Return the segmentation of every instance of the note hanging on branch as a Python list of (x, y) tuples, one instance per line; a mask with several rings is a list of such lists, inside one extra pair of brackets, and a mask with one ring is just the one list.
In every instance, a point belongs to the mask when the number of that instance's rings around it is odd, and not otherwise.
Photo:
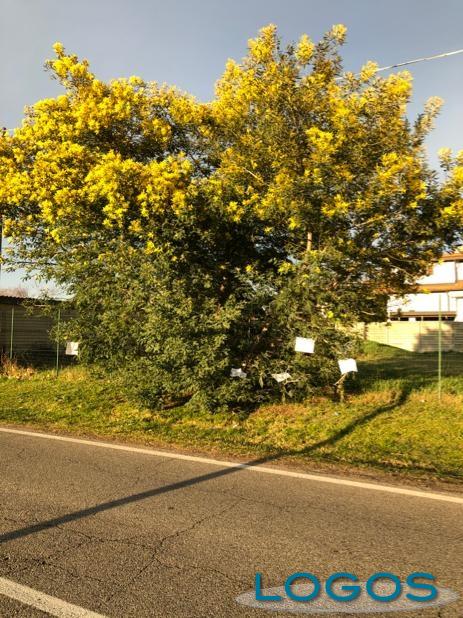
[(240, 368), (232, 368), (231, 371), (230, 376), (233, 377), (242, 378), (246, 378), (247, 376), (247, 374)]
[(279, 373), (271, 374), (272, 377), (279, 383), (284, 382), (287, 380), (291, 379), (291, 375), (287, 372), (282, 372), (284, 373)]
[(314, 348), (315, 342), (313, 339), (301, 337), (296, 337), (295, 346), (295, 351), (297, 352), (310, 353), (314, 353)]
[(66, 345), (65, 354), (68, 355), (77, 356), (78, 354), (79, 342), (67, 342)]
[(338, 360), (338, 363), (341, 374), (345, 374), (351, 372), (357, 372), (357, 364), (355, 360), (351, 358), (348, 359)]

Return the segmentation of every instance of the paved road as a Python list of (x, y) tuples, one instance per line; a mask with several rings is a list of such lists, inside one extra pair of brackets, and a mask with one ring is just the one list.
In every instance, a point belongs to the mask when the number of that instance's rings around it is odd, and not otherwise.
[[(463, 505), (385, 492), (217, 466), (194, 461), (188, 461), (0, 432), (0, 577), (108, 617), (200, 617), (271, 616), (266, 611), (239, 606), (235, 601), (236, 596), (253, 588), (255, 571), (263, 572), (266, 586), (280, 585), (293, 571), (309, 571), (323, 578), (335, 571), (351, 571), (363, 579), (378, 571), (391, 571), (402, 577), (413, 571), (433, 572), (440, 584), (463, 594)], [(0, 594), (0, 617), (36, 617), (50, 615)], [(444, 608), (399, 614), (402, 616), (463, 616), (462, 602)]]

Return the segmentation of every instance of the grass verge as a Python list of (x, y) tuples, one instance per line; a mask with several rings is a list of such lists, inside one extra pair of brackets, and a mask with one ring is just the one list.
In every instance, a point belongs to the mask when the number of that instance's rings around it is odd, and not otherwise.
[(369, 343), (359, 364), (359, 374), (350, 385), (350, 393), (343, 405), (320, 397), (302, 404), (264, 406), (249, 415), (192, 413), (185, 406), (169, 410), (153, 411), (134, 405), (117, 392), (110, 378), (94, 378), (84, 367), (65, 368), (57, 379), (52, 371), (40, 371), (0, 378), (0, 423), (28, 425), (41, 429), (134, 440), (151, 444), (186, 448), (218, 454), (291, 459), (397, 471), (407, 474), (458, 481), (463, 481), (463, 354), (448, 354), (444, 357), (441, 401), (437, 396), (436, 373), (436, 354), (421, 355)]

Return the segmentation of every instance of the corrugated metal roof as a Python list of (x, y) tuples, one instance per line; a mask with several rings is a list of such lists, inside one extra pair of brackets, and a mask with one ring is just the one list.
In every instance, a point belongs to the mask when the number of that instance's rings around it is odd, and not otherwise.
[(20, 297), (11, 295), (7, 293), (0, 293), (0, 302), (6, 303), (11, 302), (13, 302), (18, 303), (29, 299), (29, 297)]
[[(43, 298), (33, 297), (21, 297), (10, 295), (6, 293), (0, 293), (0, 303), (5, 304), (20, 304), (26, 301), (36, 301), (43, 302), (44, 300)], [(60, 299), (53, 299), (51, 297), (48, 301), (53, 303), (57, 303), (64, 302)]]

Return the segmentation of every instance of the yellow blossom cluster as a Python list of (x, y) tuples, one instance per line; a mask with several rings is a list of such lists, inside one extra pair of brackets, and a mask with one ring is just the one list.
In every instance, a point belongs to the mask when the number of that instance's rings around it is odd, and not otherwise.
[[(24, 124), (12, 133), (0, 134), (0, 203), (8, 205), (4, 214), (7, 233), (19, 239), (38, 232), (65, 246), (75, 235), (92, 237), (93, 230), (127, 234), (143, 244), (149, 254), (159, 250), (158, 229), (173, 219), (205, 221), (210, 214), (234, 225), (258, 226), (260, 235), (289, 234), (305, 247), (308, 232), (347, 248), (354, 242), (345, 230), (358, 226), (371, 244), (379, 237), (374, 222), (387, 218), (392, 210), (419, 213), (429, 197), (422, 145), (442, 102), (436, 98), (430, 99), (412, 132), (405, 114), (413, 80), (407, 71), (379, 77), (376, 64), (368, 61), (358, 75), (342, 73), (338, 48), (346, 38), (346, 27), (336, 24), (317, 46), (304, 34), (297, 45), (282, 49), (275, 25), (268, 25), (249, 44), (249, 54), (240, 64), (229, 60), (211, 103), (200, 103), (177, 89), (148, 82), (137, 76), (104, 82), (96, 78), (86, 61), (67, 53), (60, 42), (54, 46), (56, 57), (46, 64), (64, 87), (64, 95), (42, 100), (27, 109)], [(446, 186), (446, 212), (450, 217), (463, 210), (461, 203), (463, 154), (454, 158), (445, 148), (440, 154), (443, 166), (451, 173)], [(343, 234), (332, 233), (339, 221), (344, 222)]]
[(300, 39), (298, 45), (296, 49), (296, 56), (300, 63), (304, 65), (308, 64), (312, 57), (314, 52), (315, 47), (313, 43), (305, 33)]
[[(324, 37), (324, 49), (334, 50), (322, 54), (306, 35), (291, 52), (281, 52), (275, 27), (271, 25), (262, 30), (259, 37), (249, 42), (250, 53), (241, 64), (230, 60), (216, 89), (216, 97), (211, 105), (213, 118), (226, 147), (216, 153), (220, 164), (210, 183), (217, 183), (217, 202), (232, 191), (232, 198), (228, 197), (226, 212), (236, 219), (253, 216), (265, 223), (264, 230), (285, 224), (290, 231), (318, 228), (329, 229), (329, 221), (340, 217), (372, 219), (376, 211), (400, 200), (408, 210), (417, 209), (426, 202), (427, 191), (421, 146), (423, 139), (440, 107), (440, 101), (434, 98), (428, 102), (417, 126), (413, 143), (406, 114), (406, 106), (411, 95), (411, 74), (406, 71), (384, 77), (377, 74), (377, 63), (366, 62), (359, 75), (338, 75), (336, 48), (345, 41), (346, 29), (341, 25), (334, 26)], [(321, 215), (327, 222), (311, 223)], [(348, 245), (348, 239), (338, 241)]]
[(445, 206), (443, 211), (444, 219), (454, 226), (458, 229), (463, 221), (463, 150), (458, 151), (454, 156), (450, 148), (444, 148), (439, 151), (439, 156), (443, 167), (447, 174), (442, 191)]
[(5, 214), (5, 233), (18, 239), (42, 231), (56, 244), (72, 243), (72, 236), (91, 229), (117, 228), (142, 238), (147, 232), (146, 221), (164, 212), (180, 216), (188, 209), (193, 183), (193, 165), (183, 150), (189, 141), (180, 137), (202, 126), (206, 107), (173, 88), (145, 82), (137, 76), (104, 83), (91, 74), (88, 62), (66, 53), (61, 43), (53, 46), (57, 57), (46, 64), (65, 88), (65, 93), (53, 98), (41, 100), (27, 109), (24, 123), (11, 134), (7, 132), (0, 135), (0, 203), (8, 205)]

